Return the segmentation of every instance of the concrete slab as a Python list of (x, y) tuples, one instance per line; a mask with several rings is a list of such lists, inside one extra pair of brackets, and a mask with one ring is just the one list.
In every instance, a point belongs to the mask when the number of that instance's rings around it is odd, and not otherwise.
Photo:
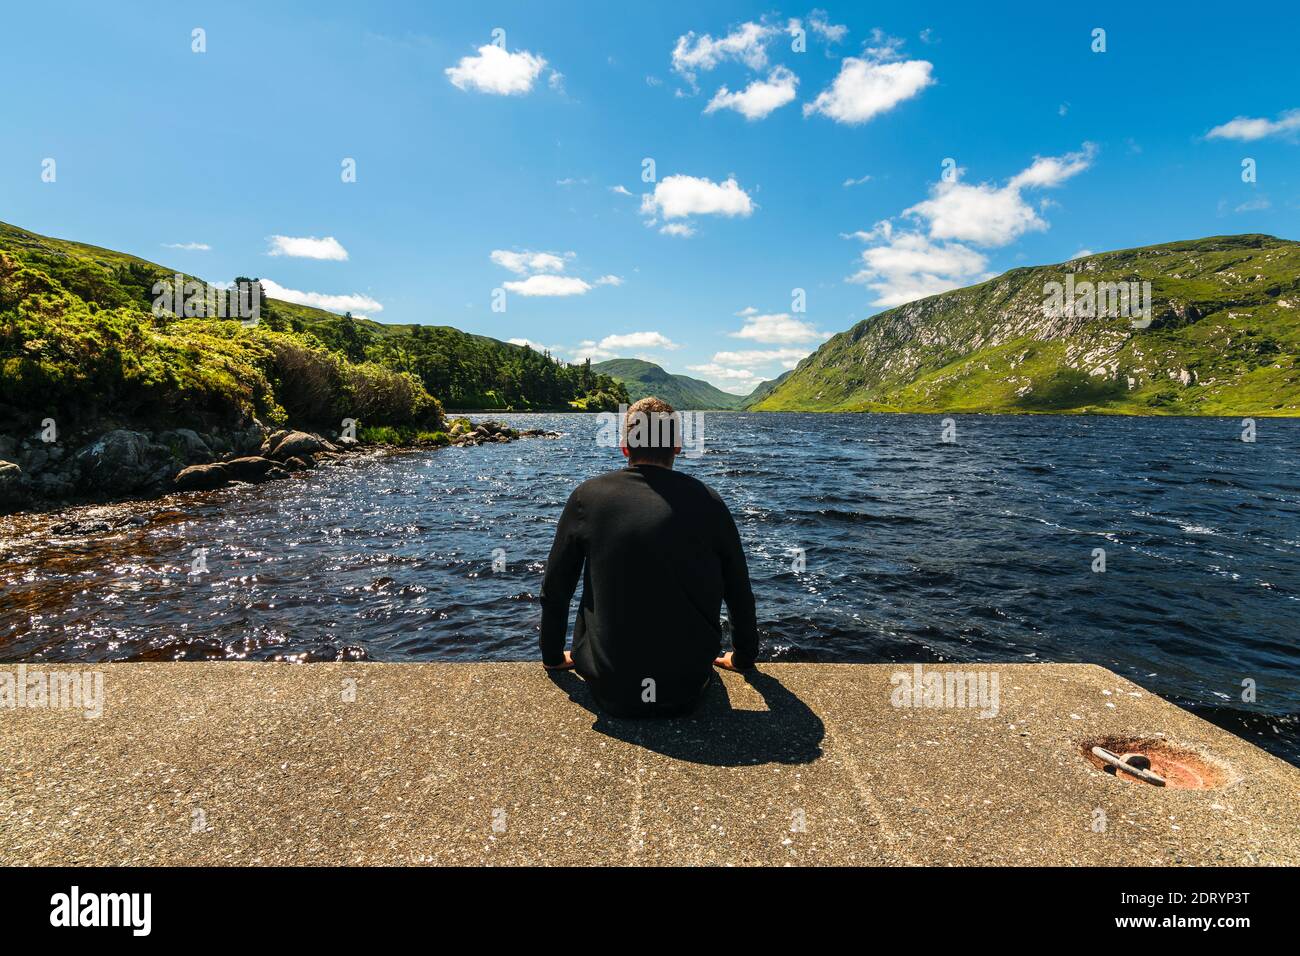
[[(596, 716), (580, 678), (548, 675), (536, 664), (315, 664), (306, 666), (225, 662), (29, 666), (29, 671), (104, 673), (105, 708), (99, 720), (68, 710), (0, 707), (0, 865), (492, 864), (1107, 864), (1300, 864), (1300, 771), (1099, 667), (1083, 665), (987, 665), (1000, 679), (997, 715), (984, 717), (974, 708), (895, 707), (889, 678), (907, 665), (764, 665), (754, 678), (723, 674), (699, 712), (688, 719), (637, 722)], [(1226, 771), (1223, 787), (1181, 791), (1124, 781), (1091, 766), (1080, 749), (1089, 738), (1156, 735), (1204, 755)]]

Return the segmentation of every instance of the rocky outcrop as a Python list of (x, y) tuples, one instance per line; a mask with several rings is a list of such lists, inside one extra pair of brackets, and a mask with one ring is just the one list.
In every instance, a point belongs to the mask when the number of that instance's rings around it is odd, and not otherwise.
[[(365, 447), (355, 436), (332, 440), (312, 432), (284, 429), (270, 431), (255, 420), (232, 429), (203, 431), (180, 427), (155, 433), (117, 427), (91, 439), (46, 441), (36, 436), (26, 439), (0, 435), (0, 514), (53, 502), (73, 500), (108, 500), (125, 497), (157, 495), (172, 491), (204, 491), (223, 487), (233, 482), (259, 483), (292, 478)], [(450, 429), (450, 444), (469, 446), (510, 441), (520, 437), (557, 435), (537, 428), (518, 432), (498, 422), (473, 423), (459, 418)], [(439, 436), (439, 442), (415, 442), (422, 446), (448, 443)]]

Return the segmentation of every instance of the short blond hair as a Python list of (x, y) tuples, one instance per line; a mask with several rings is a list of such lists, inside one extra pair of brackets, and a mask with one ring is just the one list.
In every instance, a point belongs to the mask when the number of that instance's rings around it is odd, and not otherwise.
[(634, 403), (628, 408), (624, 422), (623, 445), (629, 449), (629, 461), (638, 461), (668, 466), (681, 446), (681, 431), (677, 413), (670, 404), (655, 396), (647, 396)]

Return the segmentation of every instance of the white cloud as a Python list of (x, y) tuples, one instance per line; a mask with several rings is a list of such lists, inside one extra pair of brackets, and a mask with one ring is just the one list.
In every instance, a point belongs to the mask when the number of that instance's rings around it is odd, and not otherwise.
[(1268, 210), (1271, 206), (1271, 201), (1267, 198), (1259, 198), (1246, 201), (1235, 207), (1234, 212), (1239, 213)]
[(558, 351), (558, 347), (545, 345), (526, 338), (511, 338), (506, 340), (511, 344), (530, 347), (533, 351), (541, 353), (550, 351), (553, 354)]
[(682, 347), (657, 331), (648, 331), (623, 334), (615, 334), (604, 337), (599, 343), (600, 348), (610, 350), (643, 349), (649, 348), (654, 349), (676, 350)]
[(304, 305), (339, 313), (345, 312), (362, 313), (377, 313), (383, 311), (383, 305), (369, 296), (358, 294), (349, 294), (341, 295), (302, 291), (286, 288), (267, 278), (262, 278), (260, 282), (265, 292), (269, 297), (296, 304)]
[(643, 194), (641, 212), (651, 216), (660, 214), (666, 219), (683, 218), (694, 215), (750, 216), (755, 206), (749, 196), (732, 177), (721, 183), (714, 183), (710, 179), (679, 174), (666, 177), (657, 183), (653, 193)]
[(767, 66), (766, 44), (779, 32), (774, 26), (747, 21), (725, 36), (716, 40), (709, 34), (697, 35), (692, 31), (678, 38), (672, 53), (672, 66), (674, 71), (693, 81), (695, 72), (711, 70), (724, 60), (737, 60), (755, 71)]
[(868, 174), (855, 179), (856, 178), (847, 178), (842, 185), (846, 188), (863, 184), (871, 180), (872, 176)]
[(748, 306), (733, 314), (740, 317), (745, 317), (757, 314), (758, 310), (754, 307)]
[(527, 297), (561, 297), (586, 294), (593, 286), (579, 278), (571, 276), (549, 275), (537, 274), (522, 280), (513, 280), (503, 283), (505, 290)]
[(732, 93), (724, 84), (717, 92), (703, 111), (707, 114), (722, 109), (731, 109), (742, 114), (749, 120), (761, 119), (795, 99), (798, 77), (787, 68), (778, 65), (770, 74), (766, 81), (754, 80), (742, 91)]
[(1253, 141), (1274, 135), (1294, 134), (1300, 130), (1300, 108), (1281, 113), (1277, 120), (1239, 116), (1228, 122), (1215, 127), (1206, 134), (1207, 139), (1228, 139), (1242, 141)]
[(819, 10), (813, 10), (809, 15), (809, 25), (814, 33), (819, 35), (829, 42), (836, 43), (842, 42), (848, 32), (848, 27), (844, 25), (837, 25), (829, 23), (825, 11)]
[(599, 277), (593, 283), (598, 286), (610, 286), (617, 287), (623, 285), (624, 281), (622, 277), (610, 274)]
[(165, 248), (188, 251), (210, 251), (210, 245), (198, 242), (189, 242), (185, 243), (174, 243), (162, 244)]
[(959, 243), (935, 243), (919, 232), (895, 233), (887, 223), (882, 223), (873, 237), (884, 239), (883, 243), (862, 251), (863, 268), (848, 281), (863, 283), (878, 295), (872, 304), (890, 307), (963, 286), (986, 277), (987, 259), (985, 255)]
[(662, 234), (680, 238), (688, 238), (695, 235), (695, 228), (688, 223), (669, 223), (661, 227), (659, 231)]
[(803, 108), (805, 116), (820, 113), (840, 123), (859, 124), (891, 109), (899, 103), (911, 98), (935, 82), (932, 76), (933, 64), (923, 60), (883, 62), (879, 59), (847, 57), (842, 62), (841, 70), (831, 85)]
[(750, 366), (776, 363), (785, 368), (793, 368), (803, 358), (810, 354), (810, 348), (781, 348), (779, 349), (757, 349), (734, 351), (719, 351), (713, 357), (712, 362), (719, 365), (730, 366)]
[(346, 249), (333, 237), (316, 238), (312, 237), (293, 237), (278, 235), (269, 236), (270, 247), (267, 254), (271, 256), (284, 256), (322, 260), (345, 261), (349, 258)]
[(786, 345), (822, 341), (829, 337), (829, 333), (818, 331), (808, 322), (798, 319), (787, 313), (776, 313), (772, 314), (752, 314), (745, 317), (742, 328), (737, 332), (728, 333), (733, 337), (769, 344)]
[(1092, 249), (1082, 248), (1075, 252), (1067, 261), (1071, 261), (1088, 257), (1094, 254)]
[(489, 254), (492, 262), (520, 275), (530, 272), (562, 272), (565, 268), (566, 260), (574, 257), (574, 253), (569, 252), (562, 255), (549, 252), (494, 250)]
[(594, 340), (584, 340), (570, 353), (571, 361), (580, 362), (588, 358), (595, 362), (615, 358), (629, 351), (651, 349), (678, 350), (681, 346), (660, 333), (654, 331), (614, 334), (606, 336), (598, 342)]
[(986, 246), (1004, 246), (1026, 232), (1046, 230), (1047, 224), (1021, 194), (1024, 189), (1055, 187), (1088, 168), (1096, 152), (1094, 144), (1086, 143), (1081, 151), (1058, 157), (1036, 157), (1031, 165), (1013, 177), (1003, 186), (962, 183), (959, 178), (936, 183), (931, 190), (931, 197), (905, 210), (903, 214), (926, 220), (929, 238), (965, 241)]
[(620, 184), (609, 188), (610, 191), (616, 194), (629, 197), (633, 196), (633, 193)]
[(535, 81), (547, 64), (544, 58), (523, 50), (511, 52), (492, 44), (478, 47), (477, 56), (464, 56), (455, 67), (449, 67), (444, 71), (453, 85), (464, 91), (475, 90), (479, 92), (501, 95), (525, 94), (531, 91)]

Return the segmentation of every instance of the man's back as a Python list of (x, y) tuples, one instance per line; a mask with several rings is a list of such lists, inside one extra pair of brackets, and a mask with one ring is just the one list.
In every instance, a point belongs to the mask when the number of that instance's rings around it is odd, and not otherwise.
[(757, 650), (754, 602), (737, 530), (726, 506), (710, 488), (688, 475), (653, 465), (634, 465), (588, 480), (572, 493), (559, 523), (542, 587), (543, 614), (541, 640), (544, 663), (553, 666), (562, 661), (569, 602), (581, 573), (584, 587), (574, 633), (573, 656), (577, 671), (588, 681), (598, 701), (612, 713), (631, 716), (679, 712), (693, 705), (711, 675), (712, 662), (720, 650), (720, 605), (726, 599), (732, 624), (736, 666), (750, 666)]

